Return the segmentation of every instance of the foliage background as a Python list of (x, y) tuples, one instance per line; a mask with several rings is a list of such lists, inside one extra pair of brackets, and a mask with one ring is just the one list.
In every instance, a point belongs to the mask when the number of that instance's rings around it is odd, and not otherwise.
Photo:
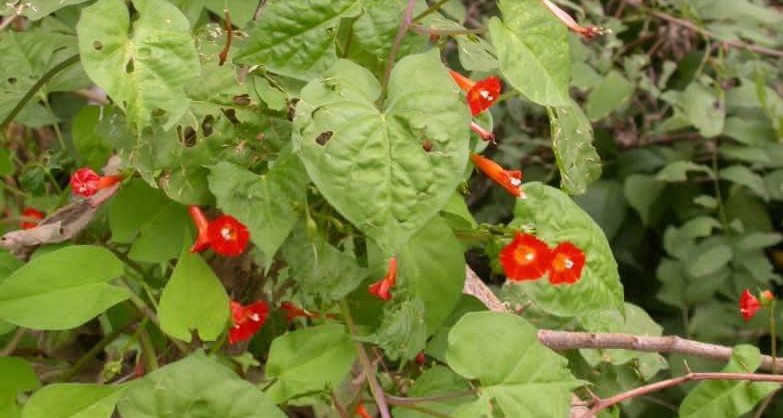
[[(611, 30), (591, 42), (570, 34), (571, 94), (592, 123), (603, 174), (574, 199), (600, 225), (612, 245), (628, 301), (646, 310), (623, 331), (671, 334), (727, 345), (751, 343), (767, 351), (771, 339), (764, 314), (745, 324), (737, 312), (737, 299), (744, 288), (781, 291), (783, 196), (783, 6), (779, 1), (727, 0), (588, 1), (560, 1), (579, 20)], [(140, 53), (133, 69), (122, 61), (108, 67), (73, 66), (53, 79), (3, 132), (0, 166), (4, 231), (14, 230), (24, 207), (35, 207), (50, 212), (68, 202), (67, 179), (81, 165), (99, 169), (114, 149), (125, 149), (144, 180), (161, 186), (155, 191), (138, 178), (125, 185), (107, 212), (91, 225), (79, 242), (106, 241), (111, 230), (111, 250), (142, 266), (138, 272), (152, 288), (160, 288), (173, 269), (167, 261), (180, 255), (182, 235), (190, 226), (183, 204), (216, 204), (242, 219), (253, 219), (250, 232), (270, 234), (262, 253), (282, 252), (288, 260), (302, 258), (283, 274), (305, 276), (299, 301), (315, 308), (346, 296), (369, 272), (345, 259), (352, 243), (322, 241), (314, 251), (307, 239), (312, 224), (264, 225), (264, 217), (287, 209), (270, 204), (258, 214), (248, 210), (235, 191), (261, 178), (273, 186), (248, 190), (248, 196), (284, 196), (310, 221), (306, 203), (325, 204), (312, 190), (302, 193), (303, 169), (297, 159), (280, 160), (270, 169), (263, 157), (279, 154), (290, 133), (288, 95), (325, 68), (300, 68), (294, 58), (268, 63), (269, 71), (286, 73), (292, 77), (252, 76), (251, 90), (233, 84), (234, 72), (211, 61), (225, 44), (225, 32), (220, 30), (223, 0), (169, 1), (183, 13), (143, 9), (144, 1), (134, 2), (139, 14), (152, 21), (183, 15), (177, 26), (193, 25), (199, 54), (179, 53), (180, 62), (159, 63)], [(182, 41), (176, 33), (162, 34), (168, 45), (155, 44), (157, 33), (115, 33), (116, 38), (98, 45), (75, 33), (101, 30), (107, 16), (120, 19), (122, 2), (110, 3), (76, 26), (85, 1), (51, 2), (26, 12), (30, 22), (19, 33), (9, 26), (0, 36), (0, 118), (5, 117), (31, 86), (50, 68), (77, 52), (81, 41), (96, 49), (122, 47), (128, 36), (153, 57), (157, 48), (177, 48)], [(499, 145), (486, 153), (509, 169), (523, 169), (527, 181), (560, 182), (547, 110), (508, 90), (501, 103), (490, 110)], [(637, 386), (664, 367), (656, 355), (630, 360), (615, 352), (568, 354), (576, 376), (594, 382), (601, 397)], [(410, 33), (402, 43), (402, 52), (410, 53), (428, 42), (443, 45), (448, 66), (472, 71), (474, 80), (496, 70), (495, 51), (470, 36), (428, 38)], [(73, 362), (100, 338), (99, 324), (77, 330), (52, 332), (24, 340), (19, 347)], [(513, 218), (513, 200), (481, 175), (469, 178), (467, 205), (478, 223), (509, 223)], [(499, 13), (495, 1), (453, 1), (443, 4), (443, 14), (471, 28), (484, 27)], [(269, 262), (263, 275), (253, 275), (245, 266), (211, 261), (232, 296), (257, 297), (247, 291), (281, 267)], [(685, 385), (624, 406), (624, 413), (633, 417), (672, 416), (689, 386)], [(112, 79), (112, 96), (127, 97), (129, 122), (152, 127), (137, 137), (130, 135), (118, 108), (84, 107), (87, 100), (102, 100), (90, 80)], [(525, 305), (526, 297), (513, 287), (502, 288), (503, 278), (483, 250), (468, 251), (468, 263), (509, 301)], [(384, 63), (376, 58), (391, 42), (391, 37), (376, 45), (355, 40), (352, 59), (379, 73)], [(146, 67), (170, 76), (143, 81), (154, 94), (139, 97), (126, 93), (138, 79), (115, 77), (118, 72), (132, 73)], [(351, 225), (328, 209), (315, 222), (318, 230), (351, 232)], [(243, 28), (255, 11), (256, 1), (230, 1), (231, 19)], [(256, 352), (266, 352), (273, 337), (286, 327), (278, 316), (254, 342)], [(254, 48), (239, 49), (236, 60), (253, 60), (278, 44), (267, 38)], [(319, 271), (306, 263), (308, 251), (329, 253), (329, 271)], [(152, 141), (185, 113), (193, 119), (168, 131), (176, 140)], [(370, 275), (380, 277), (383, 269), (379, 254), (368, 254)], [(681, 357), (668, 355), (669, 374), (678, 375), (685, 370)], [(344, 38), (336, 24), (313, 37), (335, 37), (339, 49)], [(689, 358), (689, 367), (701, 370), (720, 369), (720, 364)], [(222, 321), (197, 331), (207, 341), (219, 333)], [(350, 283), (322, 280), (338, 270), (355, 279)], [(360, 12), (347, 5), (335, 19), (357, 19)], [(775, 400), (764, 416), (783, 416), (783, 403)], [(0, 267), (9, 271), (19, 267), (4, 253)], [(544, 317), (535, 325), (571, 328), (576, 324), (550, 323)], [(7, 344), (14, 337), (8, 325), (0, 341)], [(205, 137), (220, 138), (219, 146), (208, 146)], [(396, 357), (410, 358), (404, 347), (397, 347)], [(167, 115), (139, 111), (165, 107)], [(378, 306), (370, 306), (365, 317), (377, 316)], [(402, 309), (414, 316), (419, 308), (413, 304)], [(284, 388), (274, 388), (279, 399), (287, 399)], [(574, 173), (586, 181), (594, 172)], [(274, 234), (293, 231), (291, 240)], [(253, 117), (258, 107), (269, 117)], [(118, 308), (112, 315), (132, 316)]]

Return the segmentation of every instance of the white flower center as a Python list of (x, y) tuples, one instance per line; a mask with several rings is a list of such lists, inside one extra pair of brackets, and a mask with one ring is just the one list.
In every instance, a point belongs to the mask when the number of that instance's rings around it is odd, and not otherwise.
[(494, 99), (494, 98), (489, 91), (485, 90), (480, 90), (479, 95), (486, 100), (490, 101)]
[(516, 187), (521, 185), (521, 180), (516, 178), (511, 178), (510, 182), (511, 184), (512, 185)]
[(256, 322), (260, 321), (260, 318), (258, 314), (254, 313), (250, 314), (252, 315), (249, 315), (250, 320)]
[(531, 252), (529, 252), (525, 255), (525, 259), (528, 261), (533, 261), (535, 258), (535, 253)]
[(228, 240), (232, 238), (231, 228), (225, 227), (220, 230), (220, 234), (223, 239)]
[(567, 269), (571, 269), (574, 265), (574, 263), (571, 259), (567, 259), (564, 264)]

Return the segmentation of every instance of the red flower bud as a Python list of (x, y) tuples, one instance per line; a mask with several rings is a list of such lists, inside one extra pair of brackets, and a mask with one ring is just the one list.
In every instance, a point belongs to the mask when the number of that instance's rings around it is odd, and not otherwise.
[(514, 281), (536, 280), (545, 275), (550, 268), (552, 257), (551, 251), (545, 242), (542, 241), (533, 235), (525, 233), (517, 233), (513, 241), (501, 250), (499, 257), (501, 264), (508, 279)]
[(757, 298), (746, 288), (741, 295), (739, 302), (739, 306), (740, 312), (744, 320), (748, 321), (755, 316), (756, 312), (761, 308), (761, 304)]
[(489, 131), (482, 127), (478, 124), (472, 121), (471, 120), (470, 126), (471, 130), (475, 133), (484, 141), (488, 142), (495, 143), (495, 136), (493, 132)]
[(392, 296), (390, 290), (396, 284), (397, 268), (397, 262), (396, 255), (390, 258), (387, 271), (384, 277), (380, 280), (374, 283), (369, 286), (369, 292), (375, 295), (385, 301), (389, 300)]
[(228, 215), (222, 215), (209, 223), (207, 230), (208, 241), (214, 251), (219, 254), (231, 257), (239, 256), (245, 249), (249, 240), (249, 233), (246, 226), (233, 217)]
[(355, 412), (356, 416), (360, 417), (361, 418), (371, 418), (370, 414), (369, 413), (366, 409), (363, 404), (360, 403), (356, 408)]
[(280, 308), (286, 312), (286, 317), (288, 321), (290, 321), (298, 317), (302, 317), (311, 318), (318, 317), (318, 314), (311, 312), (305, 310), (288, 301), (281, 302)]
[(232, 300), (230, 304), (231, 311), (232, 325), (229, 331), (229, 343), (234, 344), (241, 341), (249, 340), (263, 325), (268, 315), (268, 308), (267, 303), (263, 301), (257, 302), (244, 306)]
[(592, 39), (607, 32), (607, 30), (591, 25), (584, 27), (580, 25), (566, 12), (549, 0), (541, 0), (544, 5), (564, 24), (572, 31), (579, 34), (586, 39)]
[(197, 229), (197, 236), (196, 240), (190, 248), (190, 252), (195, 253), (201, 252), (209, 248), (210, 244), (208, 234), (208, 229), (209, 223), (201, 209), (198, 206), (192, 205), (188, 207), (188, 211)]
[(555, 285), (566, 283), (573, 284), (579, 280), (585, 263), (585, 255), (583, 251), (569, 242), (562, 242), (555, 247), (552, 251), (552, 256), (551, 267), (549, 271), (549, 282)]
[(33, 208), (26, 208), (22, 213), (23, 219), (19, 226), (23, 229), (31, 229), (37, 226), (40, 220), (46, 218), (44, 213)]
[(473, 153), (470, 157), (475, 166), (488, 177), (508, 191), (512, 195), (518, 198), (523, 198), (524, 194), (521, 188), (522, 172), (518, 170), (506, 170), (492, 160), (483, 157), (477, 154)]

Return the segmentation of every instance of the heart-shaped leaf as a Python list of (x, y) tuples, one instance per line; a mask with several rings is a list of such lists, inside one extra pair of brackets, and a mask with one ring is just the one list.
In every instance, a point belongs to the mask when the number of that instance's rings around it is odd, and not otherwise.
[(331, 204), (363, 232), (376, 241), (385, 252), (394, 252), (446, 204), (460, 180), (468, 159), (469, 113), (459, 91), (440, 61), (438, 51), (404, 57), (393, 69), (383, 110), (379, 109), (375, 103), (381, 93), (380, 84), (369, 71), (347, 60), (341, 60), (320, 78), (312, 81), (303, 89), (294, 122), (294, 139), (299, 153), (312, 180)]

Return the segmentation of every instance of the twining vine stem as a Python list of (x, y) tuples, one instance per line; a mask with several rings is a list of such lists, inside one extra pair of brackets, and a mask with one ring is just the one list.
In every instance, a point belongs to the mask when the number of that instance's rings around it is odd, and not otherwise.
[(384, 100), (386, 91), (387, 91), (389, 80), (394, 63), (402, 42), (409, 28), (413, 21), (413, 14), (416, 0), (408, 0), (399, 29), (389, 52), (385, 65), (381, 88), (381, 93), (378, 100), (380, 101)]

